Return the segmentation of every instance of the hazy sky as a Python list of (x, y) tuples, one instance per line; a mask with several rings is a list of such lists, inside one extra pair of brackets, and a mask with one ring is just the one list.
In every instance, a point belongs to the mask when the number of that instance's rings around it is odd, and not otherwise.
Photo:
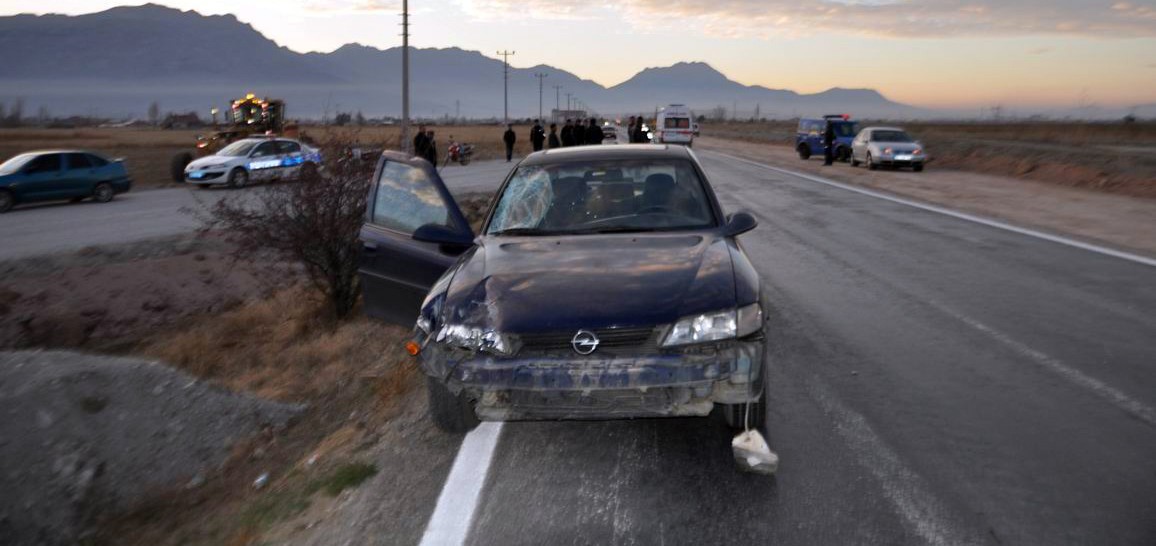
[[(546, 63), (607, 85), (619, 83), (643, 68), (683, 61), (705, 61), (741, 83), (811, 92), (837, 87), (873, 87), (894, 100), (927, 107), (979, 107), (999, 104), (1011, 107), (1100, 105), (1113, 107), (1156, 102), (1156, 1), (1049, 0), (411, 0), (412, 45), (419, 47), (456, 46), (494, 56), (499, 48), (517, 51), (510, 64), (522, 67)], [(400, 45), (400, 0), (164, 0), (157, 3), (207, 14), (232, 13), (279, 44), (298, 51), (330, 51), (350, 41), (383, 48)], [(0, 14), (55, 12), (73, 14), (99, 11), (124, 2), (97, 0), (0, 0)]]

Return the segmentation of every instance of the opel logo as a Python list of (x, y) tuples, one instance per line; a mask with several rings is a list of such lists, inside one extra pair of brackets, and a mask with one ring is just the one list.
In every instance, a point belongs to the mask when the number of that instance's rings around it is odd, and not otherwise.
[(596, 350), (600, 342), (597, 336), (592, 332), (585, 330), (579, 330), (571, 341), (573, 349), (578, 353), (582, 355), (588, 355)]

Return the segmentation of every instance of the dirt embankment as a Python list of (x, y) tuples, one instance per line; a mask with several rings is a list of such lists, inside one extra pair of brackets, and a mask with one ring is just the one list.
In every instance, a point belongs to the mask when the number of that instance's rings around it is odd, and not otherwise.
[(157, 362), (56, 351), (0, 352), (0, 441), (0, 544), (72, 544), (92, 538), (94, 521), (107, 511), (124, 509), (149, 493), (178, 486), (195, 487), (229, 456), (232, 447), (263, 429), (282, 429), (301, 408), (224, 391)]
[(854, 168), (840, 162), (824, 168), (820, 159), (800, 160), (791, 148), (771, 145), (707, 137), (696, 141), (696, 148), (717, 151), (803, 173), (880, 190), (982, 216), (1007, 220), (1014, 224), (1135, 251), (1156, 257), (1156, 199), (1129, 196), (1003, 176), (986, 175), (944, 168), (938, 163), (930, 164), (924, 173), (886, 169), (870, 171), (863, 167)]

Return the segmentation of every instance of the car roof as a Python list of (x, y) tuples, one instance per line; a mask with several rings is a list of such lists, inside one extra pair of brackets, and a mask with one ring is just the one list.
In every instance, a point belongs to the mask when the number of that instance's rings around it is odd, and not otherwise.
[(685, 147), (681, 146), (646, 144), (621, 144), (610, 146), (602, 146), (596, 145), (560, 148), (533, 153), (522, 160), (521, 165), (546, 165), (586, 160), (592, 161), (611, 160), (638, 159), (689, 158), (690, 154)]
[(906, 130), (902, 128), (889, 126), (870, 126), (872, 127), (867, 127), (862, 130), (867, 131), (886, 130), (893, 131), (906, 132)]
[(49, 149), (47, 150), (35, 150), (19, 153), (15, 155), (33, 155), (56, 154), (78, 153), (94, 155), (102, 155), (92, 151), (73, 149)]

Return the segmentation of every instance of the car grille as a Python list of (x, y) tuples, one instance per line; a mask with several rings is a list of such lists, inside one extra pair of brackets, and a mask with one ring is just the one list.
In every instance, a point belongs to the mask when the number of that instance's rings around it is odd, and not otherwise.
[[(604, 354), (651, 352), (657, 349), (657, 333), (654, 328), (609, 328), (589, 330), (599, 338), (599, 345), (592, 355)], [(521, 354), (532, 354), (565, 351), (576, 355), (571, 343), (578, 330), (573, 331), (520, 334)]]

